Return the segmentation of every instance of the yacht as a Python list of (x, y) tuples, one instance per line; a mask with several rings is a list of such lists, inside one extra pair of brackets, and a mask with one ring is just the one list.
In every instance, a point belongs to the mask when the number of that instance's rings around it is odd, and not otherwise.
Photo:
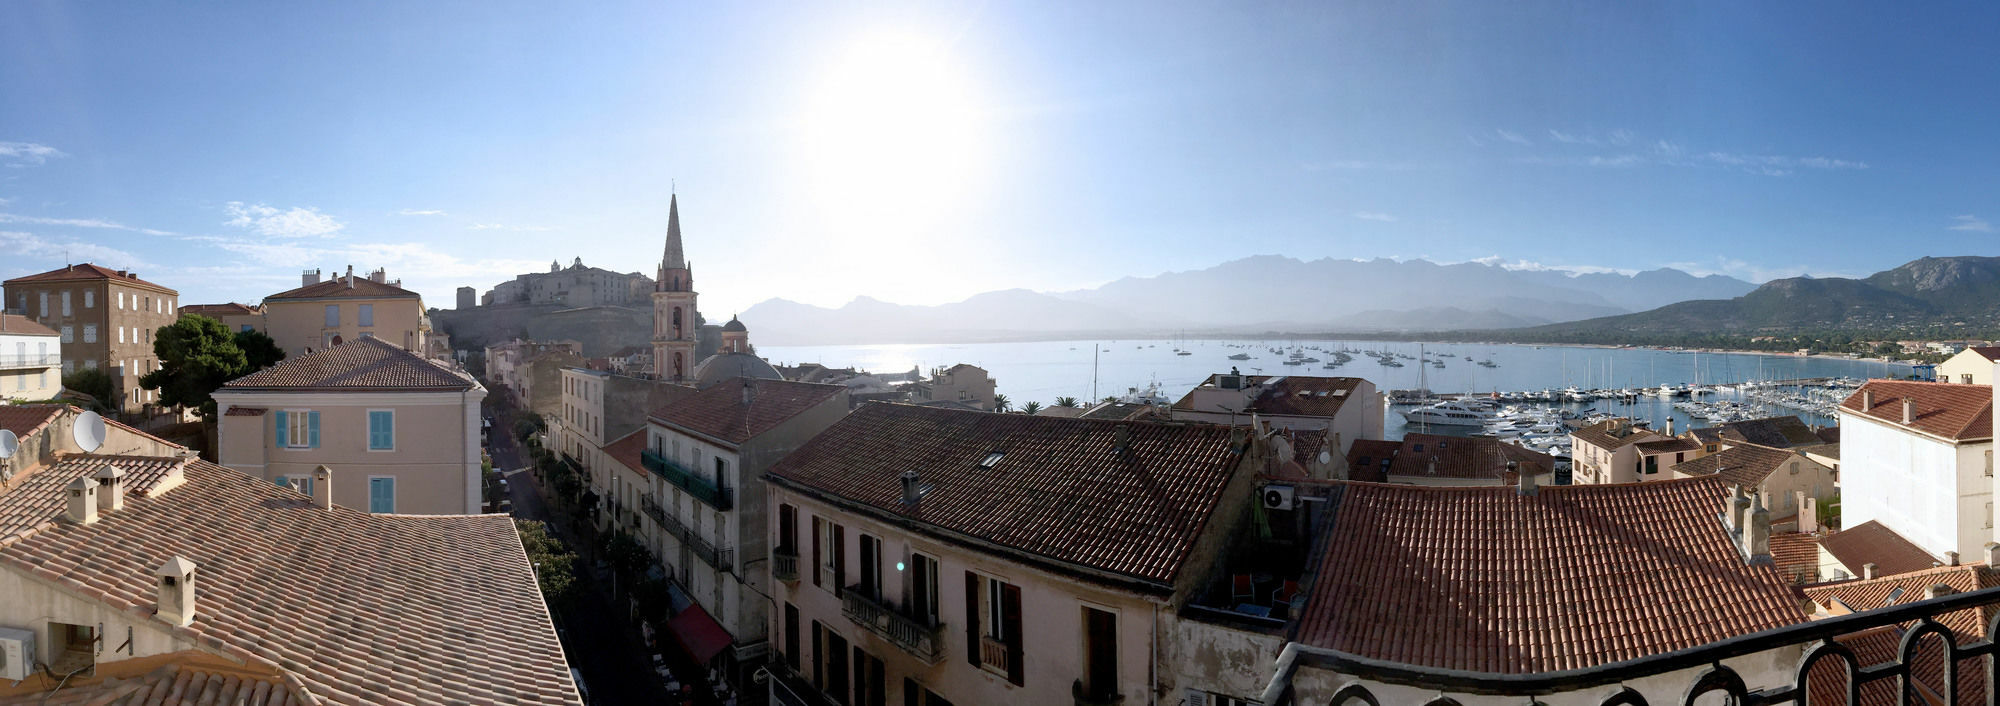
[(1252, 359), (1250, 355), (1246, 353), (1237, 353), (1226, 357), (1230, 360), (1247, 360)]
[(1491, 413), (1457, 401), (1446, 401), (1402, 412), (1408, 423), (1444, 426), (1482, 426), (1494, 417)]

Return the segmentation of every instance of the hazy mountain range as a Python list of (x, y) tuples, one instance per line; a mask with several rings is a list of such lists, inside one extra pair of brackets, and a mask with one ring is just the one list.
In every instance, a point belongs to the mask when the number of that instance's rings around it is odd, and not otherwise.
[(1773, 280), (1740, 297), (1713, 301), (1686, 301), (1643, 312), (1542, 326), (1511, 334), (1544, 335), (1555, 338), (1611, 333), (1782, 333), (1818, 330), (1889, 331), (1939, 326), (1988, 327), (2000, 322), (2000, 258), (1972, 256), (1925, 257), (1861, 279), (1800, 277)]
[(1629, 276), (1612, 273), (1574, 275), (1550, 270), (1517, 270), (1481, 263), (1442, 265), (1424, 261), (1326, 259), (1306, 261), (1280, 256), (1253, 256), (1198, 270), (1120, 279), (1095, 288), (1061, 292), (1016, 289), (984, 293), (959, 302), (933, 306), (899, 305), (862, 296), (836, 309), (777, 299), (763, 301), (740, 314), (758, 343), (775, 345), (985, 341), (1060, 335), (1121, 336), (1244, 333), (1271, 331), (1375, 332), (1515, 328), (1628, 313), (1694, 299), (1729, 299), (1757, 289), (1753, 284), (1725, 276), (1696, 276), (1673, 269), (1658, 269)]

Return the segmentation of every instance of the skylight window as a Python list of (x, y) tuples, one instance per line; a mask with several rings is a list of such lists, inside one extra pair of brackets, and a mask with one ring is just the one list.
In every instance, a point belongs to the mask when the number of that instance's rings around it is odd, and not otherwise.
[(1004, 455), (1004, 452), (996, 451), (991, 453), (978, 464), (979, 467), (989, 469), (994, 468)]

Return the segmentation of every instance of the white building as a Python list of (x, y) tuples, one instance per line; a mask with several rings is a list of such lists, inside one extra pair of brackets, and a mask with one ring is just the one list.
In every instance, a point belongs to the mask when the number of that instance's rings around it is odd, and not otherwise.
[(0, 399), (25, 400), (43, 400), (52, 398), (62, 390), (61, 373), (61, 338), (58, 332), (40, 324), (25, 316), (0, 313)]
[(2000, 361), (2000, 346), (1975, 346), (1964, 349), (1937, 366), (1936, 373), (1936, 380), (1942, 382), (1989, 385), (1993, 383), (1993, 372), (1996, 361)]
[(1384, 403), (1374, 384), (1362, 378), (1244, 375), (1234, 372), (1213, 375), (1171, 406), (1173, 420), (1247, 426), (1254, 417), (1276, 428), (1304, 431), (1325, 431), (1338, 440), (1338, 455), (1344, 456), (1356, 439), (1382, 439), (1384, 432)]
[(1986, 543), (1993, 540), (1993, 392), (1988, 385), (1871, 380), (1841, 405), (1842, 526), (1855, 527), (1871, 521), (1879, 521), (1935, 556), (1954, 551), (1964, 556), (1980, 556)]

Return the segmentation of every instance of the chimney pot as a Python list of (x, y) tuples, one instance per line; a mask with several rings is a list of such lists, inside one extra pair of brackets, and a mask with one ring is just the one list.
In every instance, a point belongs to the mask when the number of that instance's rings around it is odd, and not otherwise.
[(1878, 566), (1874, 563), (1865, 563), (1862, 567), (1864, 579), (1873, 579), (1878, 577)]
[(97, 522), (97, 484), (88, 479), (79, 477), (66, 487), (67, 503), (66, 519), (74, 524), (85, 525)]
[(1957, 591), (1948, 585), (1939, 583), (1932, 586), (1927, 590), (1927, 597), (1933, 599), (1942, 597), (1956, 593)]
[(1905, 396), (1903, 400), (1903, 424), (1913, 424), (1916, 414), (1914, 400)]
[(920, 485), (920, 474), (914, 470), (908, 470), (901, 474), (902, 494), (903, 502), (914, 509), (921, 500)]
[(314, 471), (314, 502), (321, 510), (331, 510), (333, 505), (332, 496), (332, 470), (327, 465), (318, 465)]
[(1873, 402), (1873, 391), (1864, 389), (1861, 394), (1861, 401), (1862, 411), (1867, 412), (1872, 412)]
[(1954, 551), (1947, 551), (1945, 554), (1945, 564), (1949, 566), (1956, 566), (1960, 565), (1960, 556), (1958, 552)]
[(99, 484), (97, 500), (98, 511), (103, 514), (123, 509), (123, 479), (127, 474), (115, 465), (107, 465), (94, 474)]
[(2000, 568), (2000, 542), (1989, 542), (1984, 545), (1986, 556), (1987, 565), (1992, 568)]
[(156, 570), (157, 583), (159, 590), (156, 617), (170, 624), (185, 627), (192, 623), (195, 613), (195, 593), (194, 584), (197, 566), (186, 558), (175, 555)]
[(1763, 504), (1760, 496), (1751, 514), (1747, 538), (1746, 553), (1752, 562), (1761, 560), (1767, 562), (1771, 561), (1769, 542), (1771, 527), (1769, 510)]
[(1128, 449), (1130, 432), (1128, 426), (1124, 424), (1119, 424), (1114, 429), (1114, 452), (1119, 453), (1123, 453)]
[(1509, 460), (1506, 464), (1507, 472), (1516, 474), (1519, 494), (1524, 495), (1536, 495), (1538, 491), (1538, 480), (1535, 475), (1535, 467), (1522, 468), (1518, 462)]

